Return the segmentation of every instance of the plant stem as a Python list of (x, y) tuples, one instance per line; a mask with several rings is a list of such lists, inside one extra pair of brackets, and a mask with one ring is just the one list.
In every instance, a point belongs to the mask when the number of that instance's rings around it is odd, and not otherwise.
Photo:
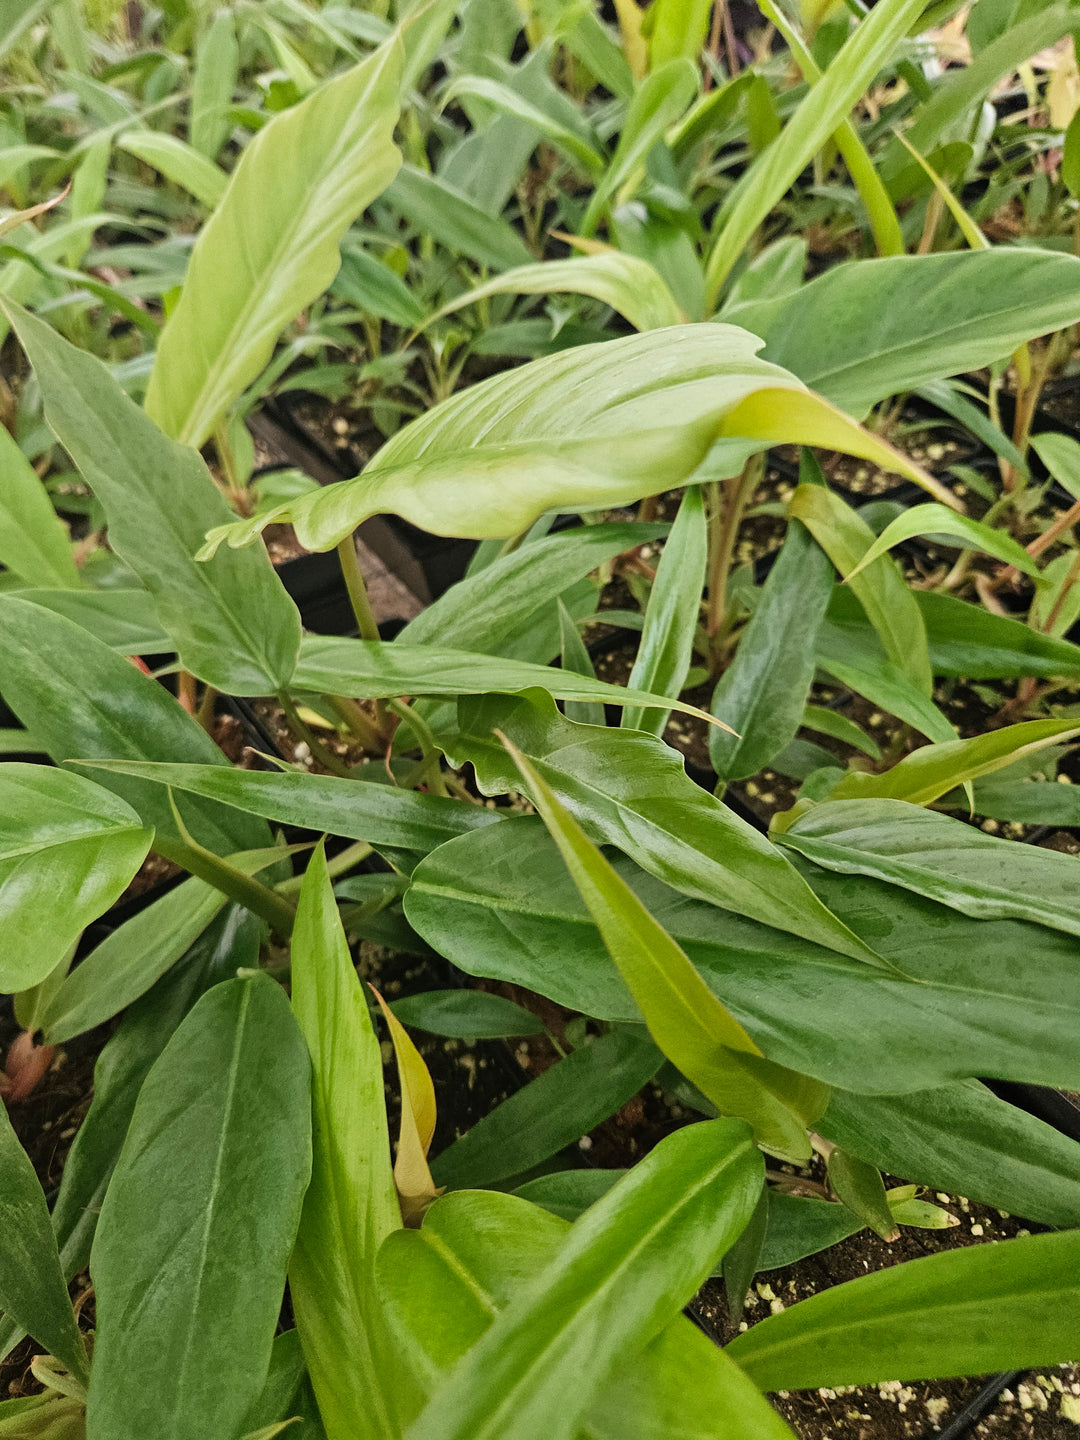
[(351, 533), (336, 547), (344, 580), (361, 637), (368, 641), (376, 641), (380, 639), (378, 628), (370, 603), (357, 555), (354, 537)]
[[(372, 852), (372, 846), (365, 841), (356, 841), (338, 854), (327, 861), (327, 872), (330, 878), (334, 879), (347, 872), (368, 857)], [(279, 883), (275, 888), (275, 893), (282, 895), (290, 895), (299, 891), (305, 878), (301, 875), (292, 877)]]
[(430, 728), (409, 704), (400, 700), (390, 700), (387, 707), (412, 728), (417, 737), (423, 757), (417, 778), (412, 782), (416, 784), (430, 777), (431, 789), (438, 795), (447, 796), (447, 790), (440, 770), (441, 752)]
[(340, 760), (329, 751), (304, 722), (290, 696), (284, 691), (280, 691), (276, 697), (284, 712), (289, 726), (297, 740), (305, 744), (309, 749), (311, 754), (327, 769), (341, 778), (352, 779), (352, 773)]
[(267, 921), (275, 932), (286, 937), (292, 933), (296, 913), (291, 904), (280, 895), (251, 876), (245, 875), (218, 856), (200, 846), (163, 834), (159, 830), (155, 835), (152, 848), (166, 859), (209, 884)]
[(721, 630), (725, 614), (727, 588), (738, 530), (746, 507), (764, 473), (764, 454), (750, 457), (740, 475), (719, 483), (713, 482), (711, 486), (710, 540), (707, 629), (711, 641), (715, 641)]
[(364, 711), (357, 701), (347, 697), (328, 695), (324, 697), (346, 725), (357, 741), (367, 750), (377, 753), (384, 748), (386, 737)]

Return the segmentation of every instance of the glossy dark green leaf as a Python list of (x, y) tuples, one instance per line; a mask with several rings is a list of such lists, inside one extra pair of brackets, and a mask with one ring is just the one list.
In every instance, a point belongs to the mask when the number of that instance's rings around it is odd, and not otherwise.
[[(692, 657), (706, 567), (708, 540), (703, 494), (699, 486), (686, 489), (675, 522), (661, 555), (645, 614), (641, 640), (628, 683), (634, 687), (676, 697), (683, 689)], [(629, 708), (623, 712), (622, 727), (662, 735), (670, 711)]]
[(472, 761), (482, 792), (495, 795), (520, 785), (517, 770), (491, 731), (498, 726), (518, 746), (594, 843), (613, 843), (660, 879), (713, 904), (808, 938), (879, 967), (881, 959), (829, 914), (771, 843), (686, 776), (681, 757), (654, 738), (575, 725), (557, 713), (551, 700), (539, 696), (510, 701), (488, 700), (458, 707), (464, 735), (446, 743), (455, 762)]
[[(390, 698), (400, 696), (449, 696), (487, 694), (515, 694), (540, 686), (559, 699), (602, 702), (622, 706), (660, 701), (666, 698), (646, 690), (611, 684), (569, 671), (501, 657), (424, 645), (407, 645), (331, 637), (309, 637), (302, 643), (301, 654), (292, 683), (294, 688), (322, 694), (346, 694), (360, 698)], [(701, 715), (697, 707), (669, 698), (668, 705), (684, 713)]]
[(1080, 1225), (1080, 1143), (1041, 1120), (1005, 1102), (973, 1078), (933, 1089), (895, 1096), (869, 1096), (836, 1091), (818, 1127), (823, 1135), (885, 1170), (950, 1194), (961, 1195), (1044, 1224), (1063, 1227)]
[(22, 991), (38, 983), (69, 953), (83, 928), (104, 912), (121, 894), (141, 866), (154, 835), (124, 801), (82, 777), (43, 766), (11, 761), (0, 766), (0, 919), (5, 937), (0, 964), (0, 991)]
[[(914, 687), (928, 697), (932, 688), (932, 674), (922, 616), (894, 561), (883, 555), (851, 582), (849, 589), (863, 608), (894, 666)], [(820, 483), (800, 483), (789, 505), (789, 515), (803, 522), (843, 576), (851, 572), (869, 550), (875, 538), (868, 525), (851, 507)]]
[(791, 522), (783, 547), (766, 580), (758, 604), (744, 632), (734, 658), (717, 683), (711, 709), (737, 731), (739, 738), (718, 731), (709, 736), (710, 760), (722, 780), (749, 778), (772, 761), (798, 732), (815, 670), (815, 639), (833, 588), (833, 567), (828, 557), (801, 523)]
[(972, 737), (923, 746), (905, 756), (888, 770), (879, 775), (862, 772), (850, 772), (832, 793), (836, 800), (886, 799), (907, 801), (915, 805), (929, 805), (956, 786), (1006, 768), (1017, 760), (1080, 733), (1080, 727), (1071, 720), (1035, 720), (1012, 725)]
[(402, 1223), (393, 1180), (379, 1043), (338, 916), (321, 846), (306, 871), (292, 942), (292, 1003), (310, 1057), (314, 1143), (312, 1173), (289, 1270), (290, 1294), (308, 1369), (329, 1440), (383, 1439), (399, 1433), (396, 1410), (408, 1404), (408, 1393), (396, 1394), (394, 1351), (373, 1293), (375, 1258), (382, 1241)]
[(794, 371), (804, 382), (853, 414), (864, 414), (874, 402), (942, 377), (978, 369), (1008, 355), (1024, 341), (1074, 323), (1080, 315), (1080, 266), (1072, 256), (1033, 249), (997, 247), (983, 252), (901, 256), (851, 262), (835, 266), (793, 294), (742, 306), (725, 317), (765, 338), (765, 357)]
[(767, 1232), (769, 1211), (769, 1189), (763, 1185), (752, 1215), (742, 1233), (721, 1259), (721, 1272), (725, 1287), (725, 1293), (732, 1323), (738, 1325), (742, 1318), (749, 1290), (755, 1274), (760, 1267), (761, 1255)]
[[(1048, 781), (1017, 781), (991, 778), (975, 785), (975, 810), (978, 815), (996, 819), (1040, 826), (1045, 825), (1068, 827), (1080, 825), (1080, 791), (1071, 784)], [(957, 791), (958, 798), (955, 802), (950, 795), (938, 802), (947, 808), (959, 807), (968, 812), (968, 802)]]
[(543, 1033), (543, 1024), (528, 1011), (501, 996), (476, 990), (442, 990), (421, 993), (393, 1002), (390, 1007), (402, 1024), (434, 1034), (460, 1038), (493, 1038), (531, 1036)]
[(572, 1221), (604, 1195), (627, 1171), (623, 1169), (602, 1169), (582, 1168), (572, 1170), (556, 1171), (527, 1182), (517, 1188), (513, 1193), (568, 1221)]
[(233, 1431), (263, 1386), (311, 1158), (308, 1060), (303, 1041), (280, 987), (262, 976), (217, 985), (196, 1004), (162, 1053), (142, 1087), (125, 1143), (104, 1202), (90, 1261), (97, 1302), (96, 1344), (87, 1411), (91, 1432), (104, 1440), (140, 1433), (204, 1439), (207, 1434)]
[(768, 1191), (768, 1215), (766, 1235), (759, 1259), (758, 1270), (767, 1271), (783, 1268), (842, 1241), (863, 1228), (863, 1222), (842, 1204), (787, 1194), (771, 1187)]
[[(619, 858), (614, 864), (665, 929), (677, 940), (716, 994), (776, 1062), (850, 1090), (899, 1094), (980, 1073), (1080, 1089), (1074, 1019), (1080, 996), (1074, 937), (1023, 922), (973, 920), (908, 892), (865, 877), (830, 874), (799, 860), (829, 907), (918, 982), (913, 985), (803, 941), (682, 896)], [(417, 866), (405, 904), (407, 917), (428, 942), (469, 974), (522, 984), (574, 1010), (616, 1021), (641, 1019), (540, 821), (522, 817), (505, 823), (505, 829), (452, 841)]]
[(1074, 1360), (1078, 1351), (1076, 1316), (1080, 1300), (1080, 1230), (1005, 1240), (994, 1246), (960, 1248), (904, 1263), (829, 1289), (762, 1321), (727, 1345), (727, 1352), (764, 1391), (869, 1384), (897, 1377), (909, 1380), (1048, 1366)]
[(415, 1440), (483, 1440), (512, 1433), (521, 1440), (568, 1440), (623, 1358), (649, 1342), (671, 1322), (748, 1220), (760, 1189), (763, 1165), (744, 1125), (731, 1121), (713, 1121), (687, 1127), (666, 1138), (576, 1224), (553, 1262), (506, 1307), (458, 1365), (411, 1429)]
[[(0, 596), (0, 694), (58, 764), (75, 758), (147, 761), (166, 758), (191, 762), (194, 768), (231, 772), (223, 755), (202, 728), (165, 689), (72, 620), (27, 603), (21, 596)], [(269, 845), (271, 838), (267, 825), (216, 804), (179, 798), (180, 815), (197, 841), (220, 854)], [(154, 828), (174, 836), (179, 833), (164, 789), (118, 772), (96, 770), (93, 778), (125, 799)]]
[(371, 781), (353, 781), (292, 771), (247, 771), (203, 764), (104, 762), (85, 767), (91, 773), (128, 776), (202, 797), (279, 822), (387, 846), (426, 851), (456, 835), (499, 822), (501, 816), (480, 806), (406, 790)]
[(436, 1184), (458, 1188), (487, 1185), (524, 1172), (573, 1143), (618, 1110), (654, 1077), (664, 1058), (644, 1033), (613, 1031), (582, 1045), (509, 1097), (433, 1160), (431, 1168)]
[(261, 548), (198, 565), (193, 557), (210, 525), (226, 522), (232, 513), (198, 454), (172, 441), (127, 396), (99, 359), (72, 346), (43, 321), (5, 302), (8, 314), (31, 361), (44, 396), (46, 419), (106, 511), (111, 546), (134, 570), (155, 598), (161, 623), (174, 640), (184, 666), (225, 693), (257, 695), (276, 692), (288, 680), (295, 663), (300, 632), (299, 615)]
[(287, 1419), (295, 1412), (293, 1406), (306, 1375), (306, 1370), (298, 1332), (295, 1328), (276, 1334), (273, 1344), (267, 1377), (261, 1393), (244, 1418), (240, 1432), (244, 1437), (262, 1428)]
[(4, 1105), (0, 1106), (0, 1307), (42, 1347), (62, 1362), (83, 1384), (88, 1377), (87, 1357), (73, 1314), (46, 1200), (33, 1166), (13, 1130)]
[(449, 645), (461, 649), (498, 653), (500, 644), (513, 630), (594, 569), (623, 552), (666, 535), (669, 527), (659, 524), (607, 523), (585, 526), (525, 544), (453, 586), (417, 616), (396, 636), (396, 645), (429, 644)]
[(894, 799), (823, 801), (805, 814), (777, 839), (825, 868), (848, 874), (865, 874), (904, 887), (975, 918), (1012, 918), (1029, 920), (1080, 936), (1080, 865), (1072, 855), (992, 837), (967, 824)]

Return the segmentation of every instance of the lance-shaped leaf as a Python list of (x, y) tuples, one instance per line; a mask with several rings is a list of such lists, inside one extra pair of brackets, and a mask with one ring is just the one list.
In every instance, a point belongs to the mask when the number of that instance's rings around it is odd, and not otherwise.
[(898, 1376), (906, 1380), (985, 1373), (1075, 1361), (1080, 1351), (1075, 1322), (1080, 1304), (1080, 1230), (1006, 1240), (992, 1246), (973, 1246), (915, 1260), (833, 1287), (762, 1321), (729, 1343), (726, 1351), (764, 1391), (870, 1384)]
[(39, 477), (6, 427), (0, 425), (0, 562), (28, 585), (73, 588), (80, 584), (68, 536)]
[(229, 181), (228, 175), (197, 149), (174, 136), (160, 131), (129, 129), (118, 138), (117, 145), (161, 173), (165, 178), (182, 187), (210, 210), (221, 202)]
[(262, 975), (218, 984), (196, 1004), (161, 1055), (143, 1085), (99, 1221), (90, 1264), (97, 1302), (94, 1362), (88, 1400), (89, 1432), (103, 1440), (120, 1440), (134, 1431), (182, 1440), (235, 1431), (263, 1386), (311, 1161), (309, 1078), (304, 1044), (280, 987)]
[[(191, 715), (162, 687), (74, 621), (30, 603), (20, 595), (0, 596), (0, 694), (57, 765), (74, 758), (149, 761), (161, 756), (192, 763), (192, 768), (232, 772), (221, 752)], [(221, 853), (267, 846), (271, 837), (266, 825), (212, 803), (180, 800), (183, 822), (201, 843)], [(146, 823), (168, 834), (178, 834), (165, 790), (116, 772), (101, 770), (94, 777), (134, 807)]]
[(153, 834), (126, 802), (82, 777), (43, 766), (11, 761), (0, 767), (0, 919), (5, 937), (0, 964), (0, 991), (20, 991), (39, 983), (68, 954), (84, 927), (110, 907), (130, 882), (147, 854)]
[(518, 767), (623, 980), (633, 996), (656, 1043), (666, 1056), (721, 1112), (749, 1120), (759, 1144), (787, 1159), (800, 1160), (810, 1156), (806, 1125), (821, 1114), (827, 1102), (827, 1088), (776, 1073), (777, 1068), (763, 1063), (761, 1050), (715, 996), (685, 954), (618, 875), (563, 806), (535, 768), (511, 742), (500, 736)]
[(380, 1243), (402, 1223), (392, 1175), (379, 1042), (349, 953), (321, 848), (316, 850), (305, 875), (292, 942), (292, 1006), (307, 1044), (311, 1062), (314, 1141), (312, 1173), (289, 1271), (290, 1292), (301, 1342), (328, 1440), (394, 1440), (400, 1432), (395, 1413), (392, 1348), (374, 1296), (374, 1264)]
[(122, 655), (162, 654), (171, 651), (172, 642), (160, 624), (152, 596), (144, 589), (126, 588), (111, 590), (28, 588), (18, 590), (18, 599), (62, 615)]
[(492, 1184), (528, 1171), (578, 1139), (620, 1109), (654, 1077), (664, 1060), (660, 1052), (641, 1031), (612, 1031), (583, 1044), (498, 1105), (437, 1157), (432, 1168), (437, 1182), (457, 1188)]
[(837, 1146), (828, 1156), (828, 1181), (839, 1201), (888, 1243), (896, 1240), (900, 1233), (892, 1214), (881, 1175), (875, 1166)]
[(539, 1035), (545, 1031), (542, 1022), (530, 1012), (501, 996), (478, 990), (454, 989), (423, 992), (394, 1002), (390, 1008), (398, 1019), (407, 1026), (430, 1033), (458, 1038), (504, 1038)]
[(917, 536), (944, 537), (960, 546), (981, 551), (1017, 568), (1023, 573), (1038, 578), (1041, 572), (1025, 549), (1006, 533), (960, 515), (950, 508), (937, 504), (925, 504), (908, 509), (885, 528), (851, 571), (844, 576), (845, 583), (852, 583), (854, 578), (893, 547)]
[(1004, 246), (985, 251), (861, 260), (836, 265), (791, 295), (752, 301), (734, 308), (724, 317), (764, 338), (767, 358), (793, 371), (809, 386), (854, 415), (864, 415), (875, 402), (941, 378), (976, 370), (1010, 354), (1027, 339), (1071, 325), (1080, 317), (1080, 260), (1066, 254)]
[[(1075, 1023), (1080, 991), (1075, 937), (1024, 922), (974, 920), (912, 893), (867, 877), (832, 874), (802, 861), (821, 899), (856, 932), (874, 940), (883, 955), (920, 983), (913, 983), (682, 895), (615, 856), (615, 868), (689, 957), (715, 995), (777, 1063), (855, 1092), (899, 1094), (978, 1074), (1080, 1089)], [(534, 817), (519, 817), (498, 830), (460, 838), (438, 849), (417, 867), (404, 903), (409, 922), (435, 948), (471, 975), (521, 984), (574, 1010), (610, 1021), (640, 1021), (640, 1014), (542, 823)]]
[(95, 773), (127, 775), (218, 801), (228, 806), (283, 823), (381, 845), (426, 851), (459, 834), (500, 822), (499, 814), (466, 802), (398, 789), (384, 783), (305, 774), (297, 771), (255, 772), (210, 765), (121, 762), (87, 762), (85, 767)]
[[(481, 1191), (457, 1193), (434, 1205), (420, 1230), (394, 1234), (380, 1252), (377, 1273), (380, 1294), (413, 1368), (430, 1394), (526, 1284), (538, 1281), (568, 1239), (570, 1224), (511, 1195)], [(688, 1320), (679, 1316), (643, 1349), (624, 1356), (612, 1379), (574, 1432), (585, 1440), (672, 1440), (714, 1440), (719, 1426), (736, 1429), (742, 1440), (791, 1440), (791, 1432), (735, 1365)]]
[[(877, 633), (890, 660), (903, 677), (928, 697), (933, 685), (924, 624), (916, 603), (893, 560), (884, 554), (851, 581), (851, 589)], [(851, 574), (875, 541), (874, 533), (853, 509), (821, 483), (801, 483), (787, 507), (791, 518), (801, 520), (842, 574)]]
[(161, 623), (175, 641), (182, 663), (206, 682), (230, 694), (276, 693), (287, 681), (295, 663), (300, 629), (298, 614), (261, 547), (244, 556), (223, 556), (206, 566), (192, 559), (207, 526), (232, 513), (201, 458), (186, 446), (173, 443), (127, 395), (99, 359), (70, 345), (51, 326), (8, 302), (3, 303), (34, 368), (44, 398), (46, 420), (105, 509), (111, 546), (140, 577), (155, 599)]
[(759, 600), (734, 657), (717, 684), (712, 701), (713, 712), (727, 716), (738, 736), (710, 732), (710, 756), (717, 774), (724, 780), (741, 779), (755, 774), (774, 759), (795, 736), (804, 719), (805, 704), (815, 673), (814, 645), (833, 587), (833, 571), (828, 557), (802, 524), (792, 521), (780, 553), (767, 578)]
[(371, 987), (387, 1024), (394, 1050), (401, 1093), (399, 1137), (394, 1166), (394, 1178), (405, 1224), (417, 1224), (427, 1205), (440, 1193), (435, 1186), (426, 1160), (437, 1120), (436, 1101), (433, 1083), (425, 1062), (403, 1026), (378, 991)]
[(604, 250), (599, 253), (515, 268), (480, 285), (442, 307), (427, 324), (495, 294), (544, 294), (567, 293), (587, 295), (608, 305), (641, 332), (681, 323), (685, 318), (664, 280), (652, 265), (638, 257), (618, 251)]
[(31, 1162), (15, 1134), (4, 1104), (0, 1106), (0, 1307), (42, 1347), (63, 1363), (82, 1384), (88, 1379), (87, 1357), (74, 1317), (46, 1199)]
[(1080, 726), (1067, 719), (1022, 722), (970, 738), (924, 746), (914, 751), (881, 775), (853, 772), (844, 778), (831, 794), (835, 800), (885, 799), (904, 800), (916, 805), (929, 805), (954, 787), (1005, 768), (1016, 761), (1058, 742), (1080, 734)]
[(802, 936), (878, 968), (882, 958), (831, 915), (773, 844), (687, 777), (681, 757), (653, 737), (574, 724), (558, 714), (551, 699), (534, 694), (518, 700), (494, 700), (458, 705), (463, 734), (446, 742), (455, 763), (472, 762), (484, 794), (502, 793), (519, 785), (519, 773), (491, 732), (497, 726), (507, 733), (594, 843), (615, 845), (651, 873), (672, 886), (722, 908)]
[(892, 799), (828, 800), (805, 813), (776, 839), (827, 869), (849, 874), (868, 874), (908, 889), (976, 918), (1021, 918), (1080, 936), (1080, 895), (1077, 891), (1078, 864), (1075, 856), (990, 836), (958, 820), (927, 811), (917, 804)]
[[(676, 697), (684, 686), (692, 657), (707, 562), (708, 536), (703, 496), (699, 486), (686, 490), (679, 511), (661, 556), (645, 615), (640, 643), (628, 684)], [(622, 728), (643, 730), (661, 736), (670, 714), (669, 709), (645, 710), (635, 708), (624, 710)]]
[(623, 1356), (644, 1347), (669, 1324), (745, 1225), (759, 1196), (764, 1168), (745, 1126), (735, 1121), (714, 1121), (690, 1126), (666, 1138), (572, 1227), (561, 1250), (533, 1284), (524, 1286), (458, 1364), (409, 1431), (414, 1440), (491, 1440), (513, 1433), (518, 1440), (570, 1440), (591, 1404), (601, 1395)]
[(1056, 1128), (999, 1098), (976, 1079), (903, 1095), (868, 1096), (837, 1090), (817, 1126), (819, 1133), (889, 1173), (905, 1175), (933, 1189), (968, 1197), (1048, 1225), (1062, 1228), (1080, 1226), (1080, 1144)]
[(516, 693), (541, 687), (558, 699), (601, 702), (621, 706), (663, 704), (727, 729), (724, 722), (687, 703), (645, 689), (611, 684), (573, 671), (481, 654), (424, 645), (407, 645), (331, 637), (310, 637), (303, 643), (300, 661), (292, 682), (295, 689), (330, 694), (344, 694), (369, 699), (403, 696), (448, 696)]
[(407, 426), (382, 448), (360, 477), (278, 506), (257, 518), (214, 530), (202, 554), (211, 555), (223, 539), (242, 547), (268, 523), (290, 519), (307, 549), (330, 549), (370, 515), (390, 511), (432, 533), (470, 538), (506, 537), (522, 532), (548, 510), (610, 508), (687, 482), (711, 450), (711, 473), (738, 473), (748, 454), (773, 442), (814, 444), (849, 451), (917, 481), (950, 504), (950, 494), (922, 470), (801, 385), (792, 375), (757, 358), (758, 339), (735, 327), (718, 323), (674, 327), (556, 353), (457, 393)]
[(146, 409), (170, 437), (197, 448), (206, 440), (228, 408), (264, 367), (283, 328), (330, 285), (340, 263), (338, 243), (348, 226), (392, 181), (401, 159), (391, 135), (398, 116), (403, 44), (395, 35), (359, 65), (321, 87), (259, 131), (247, 147), (214, 214), (200, 233), (188, 268), (181, 297), (161, 336), (146, 397)]

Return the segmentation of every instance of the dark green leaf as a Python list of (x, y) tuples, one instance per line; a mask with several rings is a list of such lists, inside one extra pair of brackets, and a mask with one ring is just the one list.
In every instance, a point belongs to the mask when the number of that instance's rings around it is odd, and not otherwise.
[(661, 1053), (645, 1035), (614, 1031), (581, 1046), (507, 1099), (435, 1159), (431, 1167), (436, 1184), (458, 1188), (482, 1186), (522, 1173), (582, 1137), (631, 1099), (656, 1073), (663, 1061)]
[(899, 1237), (899, 1230), (892, 1216), (881, 1175), (875, 1166), (838, 1147), (830, 1155), (828, 1161), (828, 1175), (829, 1183), (840, 1202), (859, 1218), (861, 1224), (868, 1226), (889, 1243)]
[(815, 670), (815, 640), (833, 588), (833, 569), (830, 560), (801, 523), (793, 521), (733, 660), (718, 682), (710, 708), (739, 734), (740, 739), (719, 731), (709, 736), (710, 759), (719, 777), (725, 781), (749, 777), (770, 763), (798, 733)]
[(493, 1038), (531, 1036), (543, 1033), (543, 1024), (528, 1011), (501, 996), (475, 990), (443, 990), (421, 993), (393, 1002), (390, 1008), (404, 1025), (434, 1034), (459, 1038)]
[(863, 1222), (844, 1205), (828, 1201), (796, 1197), (771, 1187), (768, 1191), (768, 1211), (767, 1230), (757, 1269), (765, 1271), (783, 1268), (842, 1241), (863, 1228)]
[(105, 1440), (142, 1433), (204, 1440), (209, 1433), (232, 1432), (263, 1387), (311, 1158), (308, 1062), (302, 1040), (280, 987), (257, 976), (217, 985), (197, 1003), (158, 1059), (141, 1090), (128, 1134), (102, 1208), (90, 1262), (97, 1302), (96, 1344), (88, 1405), (91, 1432)]

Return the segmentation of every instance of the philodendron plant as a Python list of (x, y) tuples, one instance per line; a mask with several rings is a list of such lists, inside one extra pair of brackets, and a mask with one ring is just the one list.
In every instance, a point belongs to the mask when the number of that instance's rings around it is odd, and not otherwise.
[[(71, 1149), (52, 1211), (6, 1119), (0, 1127), (3, 1351), (29, 1332), (46, 1396), (0, 1402), (0, 1434), (236, 1440), (291, 1430), (317, 1437), (541, 1437), (789, 1434), (761, 1392), (1053, 1364), (1078, 1359), (1080, 1146), (995, 1097), (977, 1076), (1078, 1088), (1075, 858), (996, 839), (934, 810), (1080, 735), (1074, 716), (1028, 721), (961, 739), (934, 702), (934, 675), (1077, 676), (1080, 649), (948, 596), (914, 594), (868, 522), (827, 486), (810, 447), (839, 449), (906, 476), (934, 497), (905, 532), (945, 536), (1028, 574), (1039, 569), (1022, 546), (962, 513), (955, 494), (856, 420), (881, 399), (1009, 355), (1034, 336), (1080, 320), (1080, 260), (1019, 249), (850, 263), (791, 293), (732, 305), (721, 320), (672, 324), (554, 355), (460, 392), (399, 431), (359, 477), (282, 507), (306, 546), (339, 550), (361, 639), (308, 635), (255, 535), (269, 517), (236, 517), (199, 452), (260, 373), (282, 328), (332, 278), (336, 240), (394, 174), (399, 96), (439, 32), (433, 12), (258, 132), (195, 246), (185, 286), (166, 324), (144, 408), (100, 362), (10, 300), (3, 308), (30, 361), (52, 432), (100, 503), (129, 583), (117, 591), (84, 588), (29, 466), (10, 456), (4, 488), (44, 576), (0, 594), (0, 694), (25, 728), (10, 745), (53, 761), (0, 766), (0, 980), (27, 1035), (56, 1046), (123, 1015), (98, 1060), (93, 1103)], [(569, 1011), (564, 1056), (429, 1161), (435, 1095), (403, 1024), (464, 1036), (535, 1033), (533, 1016), (479, 992), (416, 997), (386, 1014), (399, 1065), (403, 1123), (392, 1168), (377, 1037), (344, 927), (439, 953), (466, 975), (522, 986)], [(753, 1276), (859, 1230), (947, 1224), (919, 1184), (978, 1198), (1060, 1231), (944, 1254), (871, 1275), (769, 1317), (719, 1350), (679, 1315), (703, 1280), (720, 1270), (737, 1313)], [(767, 838), (689, 776), (663, 734), (671, 711), (703, 723), (721, 783), (757, 773), (796, 736), (818, 671), (834, 675), (931, 742), (869, 770), (820, 768)], [(845, 65), (820, 80), (725, 215), (712, 280), (833, 130), (921, 7), (884, 0), (855, 31)], [(442, 533), (486, 540), (469, 575), (386, 644), (377, 638), (351, 531), (382, 511)], [(771, 444), (806, 446), (783, 548), (735, 648), (722, 639), (734, 530)], [(596, 679), (577, 630), (597, 609), (597, 569), (663, 539), (628, 686)], [(655, 1079), (695, 1115), (630, 1171), (552, 1171), (552, 1159)], [(208, 734), (216, 693), (272, 698), (322, 768), (233, 769)], [(123, 893), (151, 849), (189, 876), (81, 951), (79, 935)], [(825, 1157), (828, 1199), (806, 1201), (767, 1187), (762, 1152), (794, 1166)], [(704, 616), (719, 677), (711, 715), (682, 698)], [(685, 487), (673, 525), (605, 517), (612, 508)], [(88, 1264), (96, 1302), (93, 1335), (77, 1325), (66, 1287)], [(175, 655), (187, 709), (128, 655)], [(271, 822), (334, 837), (333, 850), (276, 841)], [(546, 534), (551, 511), (586, 517), (576, 529)], [(287, 1281), (294, 1327), (276, 1335)]]

